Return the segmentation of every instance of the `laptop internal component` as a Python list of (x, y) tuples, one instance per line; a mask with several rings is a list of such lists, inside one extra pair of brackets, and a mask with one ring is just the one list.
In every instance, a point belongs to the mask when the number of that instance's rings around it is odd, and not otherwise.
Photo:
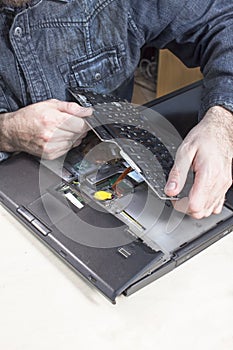
[(171, 199), (176, 200), (180, 197), (168, 197), (164, 192), (164, 188), (170, 171), (173, 165), (173, 156), (177, 147), (173, 144), (171, 140), (165, 145), (161, 137), (152, 129), (150, 124), (140, 108), (134, 106), (126, 101), (118, 99), (114, 96), (96, 94), (87, 91), (83, 92), (71, 88), (70, 91), (75, 98), (82, 106), (87, 107), (93, 106), (94, 110), (92, 117), (85, 118), (87, 122), (101, 140), (115, 143), (119, 148), (121, 157), (126, 160), (130, 167), (137, 171), (155, 193), (162, 199)]

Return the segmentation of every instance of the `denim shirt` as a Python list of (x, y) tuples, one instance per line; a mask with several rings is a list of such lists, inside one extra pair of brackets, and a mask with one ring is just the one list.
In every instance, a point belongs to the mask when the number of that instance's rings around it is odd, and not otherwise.
[(72, 86), (104, 93), (116, 91), (120, 95), (131, 79), (140, 57), (140, 48), (146, 43), (150, 43), (159, 49), (168, 48), (174, 53), (189, 67), (200, 66), (204, 76), (204, 88), (200, 113), (201, 117), (212, 106), (221, 104), (233, 112), (233, 4), (232, 0), (85, 0), (32, 0), (30, 4), (16, 10), (5, 6), (0, 7), (0, 112), (16, 110), (29, 104), (52, 98), (69, 101), (67, 87)]

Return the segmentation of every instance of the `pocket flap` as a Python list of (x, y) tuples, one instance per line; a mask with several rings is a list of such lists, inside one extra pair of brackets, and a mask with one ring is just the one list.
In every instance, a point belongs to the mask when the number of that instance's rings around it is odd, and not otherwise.
[(119, 52), (117, 48), (112, 48), (107, 50), (105, 49), (101, 50), (89, 57), (82, 60), (76, 60), (71, 62), (67, 65), (60, 66), (60, 70), (66, 83), (67, 83), (71, 86), (77, 86), (81, 87), (88, 88), (92, 87), (100, 83), (104, 80), (108, 79), (121, 70), (122, 64), (123, 54)]

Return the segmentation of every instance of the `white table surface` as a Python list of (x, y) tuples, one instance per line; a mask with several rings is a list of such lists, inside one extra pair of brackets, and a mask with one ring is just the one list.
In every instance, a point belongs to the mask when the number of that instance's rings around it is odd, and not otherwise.
[(233, 233), (224, 238), (175, 270), (128, 298), (119, 297), (115, 307), (93, 288), (89, 286), (4, 209), (0, 207), (0, 350), (44, 350), (103, 349), (116, 350), (146, 349), (228, 350), (233, 349)]

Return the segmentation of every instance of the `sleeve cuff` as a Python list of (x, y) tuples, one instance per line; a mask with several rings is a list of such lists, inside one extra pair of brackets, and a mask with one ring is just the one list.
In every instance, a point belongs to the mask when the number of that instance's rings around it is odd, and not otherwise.
[(229, 97), (218, 96), (216, 95), (214, 96), (208, 96), (208, 98), (205, 98), (205, 96), (202, 100), (201, 107), (199, 111), (199, 119), (202, 119), (209, 108), (216, 106), (221, 106), (232, 112), (233, 112), (233, 96)]

